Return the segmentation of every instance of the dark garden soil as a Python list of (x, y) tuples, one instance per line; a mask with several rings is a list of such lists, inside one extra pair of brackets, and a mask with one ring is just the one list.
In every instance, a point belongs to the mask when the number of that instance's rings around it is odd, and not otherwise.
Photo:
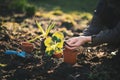
[[(42, 26), (46, 27), (48, 24), (50, 20), (49, 18), (37, 17), (36, 16), (27, 18), (21, 15), (17, 16), (14, 16), (1, 18), (1, 21), (5, 22), (0, 24), (5, 25), (1, 27), (0, 28), (0, 80), (120, 80), (120, 60), (119, 55), (114, 55), (115, 51), (114, 53), (113, 51), (111, 55), (111, 50), (108, 50), (105, 45), (102, 45), (94, 47), (83, 47), (79, 49), (79, 53), (80, 53), (78, 56), (77, 62), (75, 65), (71, 65), (63, 62), (63, 58), (58, 59), (56, 58), (45, 56), (44, 57), (40, 50), (40, 49), (42, 45), (39, 44), (41, 43), (40, 39), (35, 40), (33, 43), (35, 47), (32, 53), (29, 54), (31, 55), (25, 58), (24, 58), (14, 55), (7, 55), (4, 53), (6, 50), (10, 50), (21, 51), (20, 43), (24, 41), (27, 41), (34, 38), (34, 37), (39, 35), (41, 34), (38, 29), (36, 25), (35, 20), (39, 21), (42, 25)], [(55, 21), (57, 24), (57, 30), (63, 30), (66, 36), (64, 37), (68, 38), (70, 37), (79, 35), (79, 32), (80, 34), (82, 30), (76, 29), (76, 31), (73, 27), (72, 23), (66, 22), (64, 22), (60, 20), (55, 20)], [(69, 25), (69, 26), (66, 30), (65, 26), (66, 26)], [(54, 29), (51, 33), (55, 31)]]

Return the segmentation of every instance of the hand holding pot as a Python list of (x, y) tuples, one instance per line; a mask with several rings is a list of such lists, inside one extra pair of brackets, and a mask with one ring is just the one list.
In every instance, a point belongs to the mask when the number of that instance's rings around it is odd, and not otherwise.
[(80, 46), (81, 46), (86, 43), (89, 42), (91, 42), (91, 36), (81, 36), (77, 37), (74, 37), (67, 40), (66, 42), (67, 46), (66, 44), (65, 47), (71, 50), (75, 50), (76, 49)]

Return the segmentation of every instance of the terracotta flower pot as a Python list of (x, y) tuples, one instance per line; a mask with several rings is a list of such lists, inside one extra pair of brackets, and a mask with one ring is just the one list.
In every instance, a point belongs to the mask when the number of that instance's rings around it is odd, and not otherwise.
[(52, 55), (54, 56), (52, 57), (57, 58), (62, 58), (63, 54), (61, 53), (56, 53)]
[(22, 42), (21, 45), (21, 49), (27, 53), (31, 53), (33, 51), (34, 47), (35, 46), (31, 43), (27, 42)]
[(77, 55), (78, 51), (72, 50), (70, 50), (66, 48), (63, 52), (63, 54), (64, 62), (67, 63), (72, 64), (72, 65), (76, 63), (77, 61)]

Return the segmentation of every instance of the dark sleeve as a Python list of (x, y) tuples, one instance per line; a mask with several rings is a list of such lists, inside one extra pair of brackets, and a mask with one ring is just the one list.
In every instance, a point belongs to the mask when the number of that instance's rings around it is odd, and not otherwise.
[(103, 27), (102, 23), (103, 24), (101, 17), (103, 14), (106, 8), (106, 4), (105, 0), (100, 0), (98, 3), (98, 4), (95, 11), (94, 10), (94, 14), (90, 24), (88, 27), (89, 28), (87, 28), (83, 31), (83, 35), (86, 36), (94, 35), (98, 33), (102, 30), (102, 25)]
[(94, 36), (92, 36), (92, 45), (98, 45), (104, 43), (116, 44), (120, 43), (120, 21), (117, 26), (112, 29), (108, 29), (100, 32), (100, 33)]

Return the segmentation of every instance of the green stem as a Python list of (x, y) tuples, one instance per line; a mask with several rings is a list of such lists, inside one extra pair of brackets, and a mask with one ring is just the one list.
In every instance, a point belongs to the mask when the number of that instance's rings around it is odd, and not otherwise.
[(42, 35), (38, 36), (36, 36), (36, 37), (30, 40), (28, 40), (28, 42), (32, 42), (41, 37)]

